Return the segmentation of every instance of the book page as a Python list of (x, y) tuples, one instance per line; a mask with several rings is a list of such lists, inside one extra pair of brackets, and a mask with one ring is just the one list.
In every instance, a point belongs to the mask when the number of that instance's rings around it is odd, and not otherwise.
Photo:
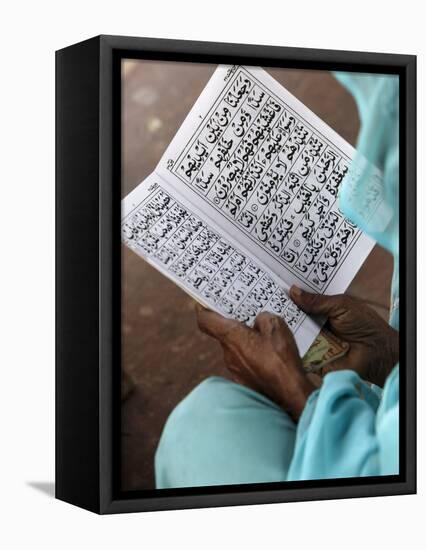
[(125, 244), (202, 304), (230, 318), (234, 318), (251, 326), (259, 312), (268, 311), (282, 317), (293, 332), (301, 355), (305, 353), (320, 330), (321, 324), (304, 315), (288, 297), (288, 288), (258, 260), (254, 258), (230, 236), (223, 235), (212, 220), (196, 214), (182, 197), (177, 198), (173, 192), (157, 174), (153, 173), (122, 201), (122, 239)]
[(344, 177), (350, 178), (350, 162), (356, 150), (260, 67), (219, 66), (161, 159), (156, 172), (199, 210), (208, 214), (222, 229), (242, 243), (273, 272), (290, 285), (295, 284), (311, 292), (334, 294), (344, 292), (374, 245), (374, 241), (357, 229), (339, 210), (338, 191)]
[(122, 241), (199, 301), (211, 309), (251, 325), (260, 311), (270, 311), (282, 317), (292, 329), (302, 356), (320, 330), (321, 322), (304, 315), (287, 296), (292, 283), (312, 292), (334, 294), (344, 292), (375, 243), (343, 216), (338, 207), (338, 189), (344, 177), (351, 177), (349, 166), (355, 151), (350, 145), (264, 71), (259, 68), (219, 66), (170, 144), (154, 172), (122, 201)]

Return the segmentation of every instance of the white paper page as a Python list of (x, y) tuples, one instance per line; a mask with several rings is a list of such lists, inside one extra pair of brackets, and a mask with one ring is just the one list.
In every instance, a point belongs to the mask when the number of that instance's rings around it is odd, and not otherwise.
[(346, 219), (338, 208), (337, 192), (356, 150), (261, 68), (234, 66), (219, 66), (169, 146), (156, 169), (157, 173), (191, 203), (197, 212), (207, 213), (226, 235), (231, 235), (282, 280), (314, 292), (332, 294), (344, 292), (375, 244)]
[(287, 290), (280, 279), (270, 274), (268, 268), (252, 256), (230, 236), (224, 237), (216, 227), (215, 221), (195, 213), (188, 202), (167, 185), (157, 174), (153, 173), (122, 201), (122, 240), (126, 245), (204, 305), (224, 315), (252, 325), (258, 312), (269, 311), (282, 317), (293, 332), (301, 355), (305, 354), (320, 329), (320, 325), (300, 311), (288, 297)]
[[(351, 146), (264, 71), (259, 68), (219, 66), (164, 154), (154, 173), (138, 186), (123, 202), (123, 241), (196, 299), (220, 313), (252, 324), (257, 313), (268, 310), (281, 315), (293, 330), (301, 355), (305, 353), (322, 326), (304, 314), (288, 299), (287, 290), (293, 283), (313, 292), (332, 294), (344, 292), (375, 243), (344, 218), (338, 207), (337, 194), (343, 177), (350, 177), (348, 167), (355, 152)], [(201, 256), (193, 252), (193, 240), (206, 230), (211, 237), (211, 247), (222, 241), (233, 250), (214, 271), (204, 260), (217, 254), (217, 248), (210, 248)], [(152, 203), (154, 190), (168, 195), (168, 203), (184, 210), (179, 227), (169, 221), (174, 212), (165, 212), (157, 219), (152, 212), (159, 206)], [(247, 272), (240, 273), (232, 261), (234, 253), (245, 257), (244, 264), (252, 277), (252, 265), (260, 276), (247, 287), (241, 286)], [(181, 253), (176, 257), (175, 232), (188, 233)], [(187, 217), (205, 224), (195, 231), (185, 226)], [(270, 280), (276, 285), (272, 294)]]

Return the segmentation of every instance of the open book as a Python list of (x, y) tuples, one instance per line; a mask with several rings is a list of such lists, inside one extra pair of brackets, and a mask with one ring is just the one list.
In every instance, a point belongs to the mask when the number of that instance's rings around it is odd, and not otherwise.
[(152, 174), (136, 187), (122, 202), (122, 240), (126, 245), (208, 308), (251, 325), (259, 312), (269, 311), (283, 318), (293, 332), (301, 355), (305, 354), (321, 328), (321, 321), (305, 314), (289, 299), (288, 290), (293, 283), (311, 292), (333, 294), (344, 292), (374, 245), (373, 241), (359, 230), (339, 211), (338, 192), (344, 176), (348, 177), (350, 163), (355, 151), (349, 144), (261, 68), (237, 66), (219, 66), (189, 113)]

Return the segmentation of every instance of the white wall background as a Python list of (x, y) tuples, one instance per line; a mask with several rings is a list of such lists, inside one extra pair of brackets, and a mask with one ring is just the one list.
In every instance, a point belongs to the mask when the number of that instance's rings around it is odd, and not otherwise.
[[(54, 50), (100, 33), (141, 36), (418, 54), (418, 108), (419, 310), (425, 305), (423, 284), (425, 218), (424, 163), (421, 154), (425, 152), (425, 33), (420, 1), (300, 1), (168, 1), (88, 1), (16, 1), (2, 4), (0, 20), (1, 61), (0, 110), (1, 147), (0, 250), (0, 374), (0, 547), (7, 549), (24, 548), (147, 548), (309, 548), (405, 548), (411, 539), (413, 548), (424, 547), (424, 517), (419, 508), (426, 503), (423, 496), (415, 496), (288, 504), (99, 517), (53, 499), (29, 484), (52, 482), (54, 474)], [(419, 492), (424, 493), (424, 372), (424, 355), (419, 348), (419, 387), (422, 391), (419, 401)], [(426, 331), (422, 313), (419, 317), (419, 341)]]

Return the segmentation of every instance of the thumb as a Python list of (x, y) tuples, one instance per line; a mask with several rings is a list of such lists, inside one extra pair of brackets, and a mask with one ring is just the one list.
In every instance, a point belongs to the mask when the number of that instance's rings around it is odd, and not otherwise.
[(223, 317), (223, 316), (211, 310), (205, 308), (197, 303), (195, 307), (196, 311), (198, 325), (201, 331), (208, 335), (213, 337), (221, 341), (227, 337), (231, 331), (238, 329), (247, 328), (236, 320)]
[(293, 285), (290, 289), (290, 296), (296, 305), (306, 313), (310, 314), (327, 316), (328, 317), (334, 317), (339, 315), (346, 309), (343, 295), (339, 295), (329, 296), (307, 292)]

